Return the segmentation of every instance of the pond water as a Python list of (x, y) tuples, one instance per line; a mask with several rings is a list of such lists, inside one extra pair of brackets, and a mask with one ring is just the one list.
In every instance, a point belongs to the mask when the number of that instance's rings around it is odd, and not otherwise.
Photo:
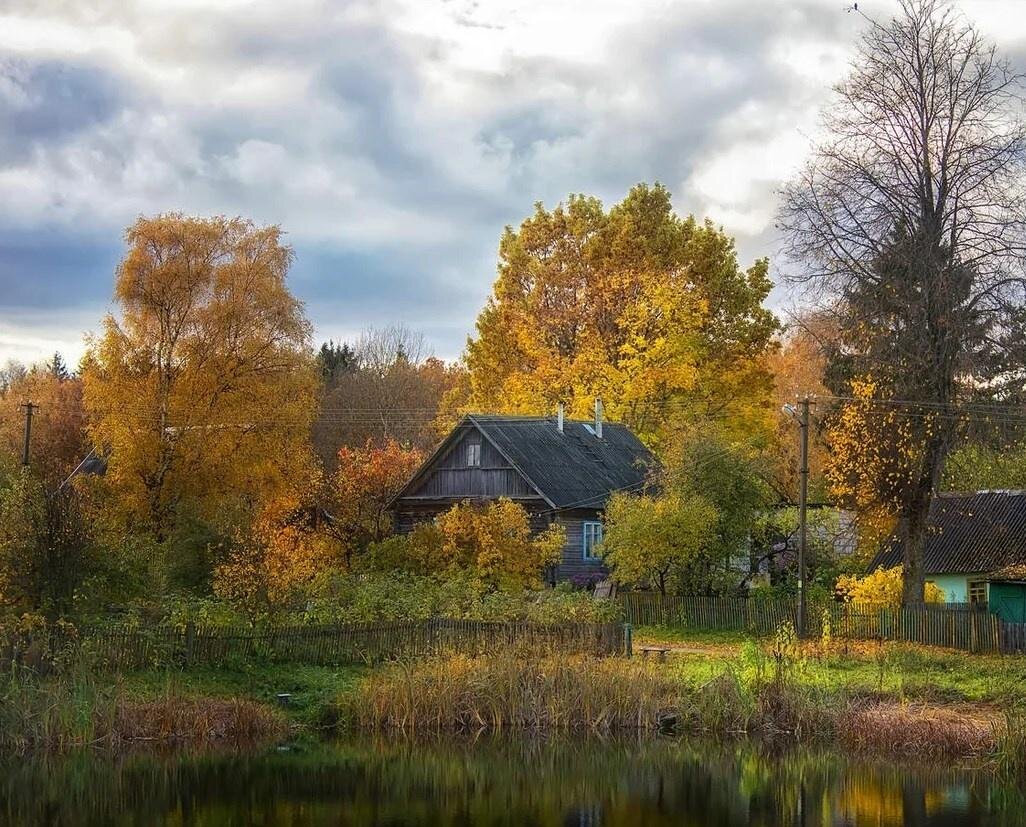
[(748, 747), (689, 743), (677, 740), (480, 739), (436, 741), (357, 741), (210, 752), (136, 752), (115, 757), (95, 752), (7, 763), (0, 768), (0, 823), (14, 825), (167, 825), (218, 827), (230, 825), (461, 825), (522, 825), (591, 827), (595, 825), (852, 825), (1026, 825), (1026, 798), (1017, 786), (998, 782), (992, 772), (845, 759), (835, 754), (799, 752), (773, 756)]

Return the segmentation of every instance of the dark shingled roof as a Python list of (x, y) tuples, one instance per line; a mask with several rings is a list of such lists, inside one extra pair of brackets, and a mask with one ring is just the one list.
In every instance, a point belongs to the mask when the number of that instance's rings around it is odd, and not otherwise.
[[(928, 532), (924, 554), (924, 570), (927, 575), (987, 573), (1026, 563), (1026, 491), (981, 491), (969, 494), (945, 494), (937, 496), (931, 503), (928, 519)], [(896, 566), (902, 562), (901, 543), (895, 542), (879, 553), (871, 564), (871, 568)]]
[[(477, 428), (554, 508), (567, 509), (572, 508), (595, 509), (604, 507), (611, 493), (622, 490), (637, 492), (643, 489), (656, 462), (651, 453), (625, 425), (604, 422), (602, 440), (596, 436), (592, 422), (565, 420), (563, 432), (559, 433), (556, 418), (473, 414), (466, 416), (408, 484), (413, 484), (456, 437), (468, 427)], [(406, 488), (395, 499), (402, 499)]]
[(559, 432), (555, 418), (535, 418), (474, 415), (467, 417), (555, 507), (602, 508), (611, 492), (625, 489), (638, 490), (643, 486), (654, 463), (651, 453), (625, 425), (603, 422), (601, 440), (595, 435), (593, 423), (565, 420), (563, 434)]

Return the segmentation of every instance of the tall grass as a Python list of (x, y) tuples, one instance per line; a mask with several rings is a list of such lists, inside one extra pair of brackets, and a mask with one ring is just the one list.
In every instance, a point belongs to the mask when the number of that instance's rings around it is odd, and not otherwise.
[(395, 665), (373, 675), (342, 702), (341, 719), (359, 727), (373, 729), (464, 731), (522, 729), (570, 730), (583, 729), (602, 731), (630, 728), (647, 728), (658, 724), (661, 717), (674, 714), (679, 696), (677, 681), (654, 666), (620, 659), (581, 657), (514, 658), (496, 655), (477, 657), (458, 655)]
[(655, 663), (609, 658), (551, 656), (532, 659), (493, 655), (478, 657), (459, 655), (394, 665), (369, 677), (355, 692), (340, 700), (340, 720), (360, 729), (409, 731), (595, 730), (654, 729), (758, 735), (769, 739), (781, 736), (808, 737), (833, 730), (833, 712), (822, 695), (792, 685), (781, 678), (747, 680), (737, 671), (728, 672), (696, 689), (688, 688), (676, 674)]
[[(942, 758), (969, 758), (995, 754), (1001, 732), (988, 716), (922, 705), (910, 706), (891, 699), (863, 697), (803, 682), (799, 666), (787, 655), (772, 651), (767, 655), (739, 660), (718, 676), (698, 686), (686, 683), (673, 669), (659, 664), (611, 658), (551, 656), (531, 659), (494, 655), (475, 657), (460, 655), (392, 665), (375, 673), (339, 702), (339, 722), (357, 729), (411, 732), (464, 732), (518, 730), (574, 731), (657, 730), (755, 738), (762, 742), (834, 743), (858, 751)], [(1017, 747), (1026, 764), (1026, 747)]]
[(14, 666), (0, 676), (0, 752), (19, 753), (34, 751), (62, 751), (85, 746), (119, 747), (132, 742), (209, 741), (221, 739), (254, 739), (280, 735), (287, 729), (284, 719), (276, 710), (253, 701), (230, 698), (189, 698), (171, 690), (156, 698), (143, 700), (126, 697), (119, 685), (101, 684), (86, 671), (42, 677), (32, 669)]

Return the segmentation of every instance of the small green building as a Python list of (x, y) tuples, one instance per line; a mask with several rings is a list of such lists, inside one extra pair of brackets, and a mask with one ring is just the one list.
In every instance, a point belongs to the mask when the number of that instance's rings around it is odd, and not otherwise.
[(1010, 623), (1026, 623), (1026, 565), (1013, 565), (992, 574), (988, 579), (988, 605), (991, 612), (997, 615), (1004, 621)]
[[(1026, 623), (1026, 491), (1000, 490), (958, 494), (942, 494), (933, 499), (929, 512), (924, 561), (926, 580), (942, 589), (947, 603), (986, 604), (990, 611), (1006, 622)], [(893, 542), (879, 552), (870, 565), (870, 570), (880, 567), (890, 568), (902, 563), (902, 550), (899, 543)]]

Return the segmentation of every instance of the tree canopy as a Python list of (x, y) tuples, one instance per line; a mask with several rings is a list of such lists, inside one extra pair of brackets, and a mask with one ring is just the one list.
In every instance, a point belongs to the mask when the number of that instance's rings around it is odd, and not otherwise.
[(115, 490), (117, 507), (127, 518), (150, 528), (157, 536), (167, 537), (179, 508), (186, 506), (212, 517), (231, 507), (251, 508), (274, 492), (309, 461), (308, 430), (314, 417), (316, 381), (310, 344), (310, 327), (300, 302), (290, 293), (285, 281), (292, 256), (277, 227), (257, 227), (245, 219), (202, 219), (172, 214), (139, 219), (126, 233), (127, 251), (117, 270), (115, 292), (121, 317), (109, 316), (84, 361), (85, 398), (93, 444), (111, 457), (106, 483)]
[(602, 398), (610, 417), (625, 422), (646, 439), (653, 440), (671, 414), (733, 416), (746, 421), (764, 417), (772, 383), (764, 361), (779, 323), (762, 304), (770, 289), (767, 261), (759, 260), (746, 270), (740, 269), (732, 240), (710, 223), (676, 216), (664, 186), (636, 185), (623, 201), (606, 211), (597, 199), (577, 194), (549, 211), (540, 204), (518, 229), (507, 228), (500, 242), (498, 278), (466, 352), (470, 388), (466, 408), (517, 413), (550, 413), (563, 401), (571, 415), (588, 416), (596, 396)]
[[(788, 242), (794, 280), (814, 287), (838, 313), (848, 387), (836, 391), (844, 397), (872, 387), (872, 396), (854, 400), (859, 410), (836, 421), (854, 427), (836, 479), (891, 515), (904, 550), (905, 603), (922, 603), (924, 584), (922, 559), (930, 500), (939, 488), (965, 405), (979, 395), (1004, 399), (1021, 393), (1026, 287), (1022, 264), (1026, 250), (1026, 202), (1021, 182), (1026, 162), (1026, 131), (1021, 121), (1020, 77), (949, 4), (940, 0), (902, 0), (897, 16), (884, 23), (869, 22), (850, 72), (825, 113), (824, 134), (806, 167), (785, 189), (780, 223)], [(901, 433), (900, 467), (887, 474), (875, 463), (891, 453), (886, 446), (896, 428)], [(858, 459), (863, 448), (869, 461)]]

